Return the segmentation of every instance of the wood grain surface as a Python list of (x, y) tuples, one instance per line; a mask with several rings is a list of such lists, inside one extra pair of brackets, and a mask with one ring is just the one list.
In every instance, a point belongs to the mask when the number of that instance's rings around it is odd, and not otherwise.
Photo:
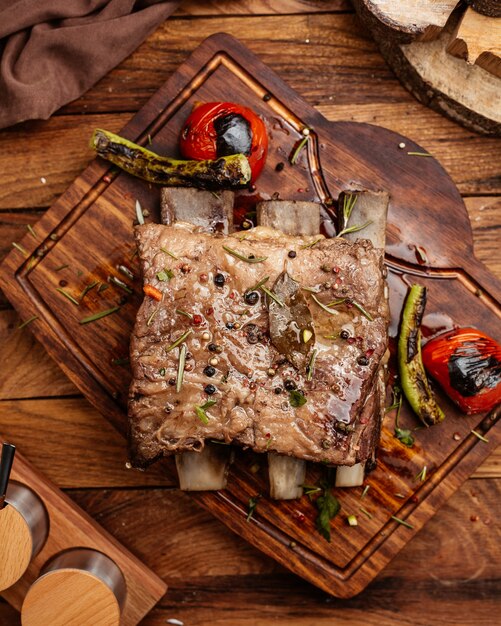
[[(19, 319), (1, 299), (1, 346), (10, 345), (9, 364), (20, 348), (25, 354), (8, 367), (9, 387), (1, 376), (0, 429), (16, 433), (21, 428), (29, 459), (62, 486), (80, 488), (69, 492), (73, 498), (171, 584), (169, 595), (146, 620), (145, 624), (162, 624), (169, 618), (183, 619), (187, 625), (214, 623), (234, 626), (272, 623), (300, 626), (335, 623), (400, 624), (453, 624), (460, 614), (464, 624), (489, 624), (501, 607), (498, 573), (500, 564), (499, 537), (501, 454), (495, 453), (431, 521), (362, 596), (349, 601), (335, 601), (284, 571), (247, 545), (177, 491), (166, 487), (160, 474), (152, 479), (144, 473), (133, 477), (117, 459), (121, 449), (121, 440), (67, 382), (34, 342), (28, 328), (17, 330)], [(501, 276), (501, 257), (499, 253), (501, 165), (501, 140), (481, 138), (416, 103), (394, 78), (346, 4), (331, 1), (295, 3), (298, 13), (292, 16), (266, 15), (275, 2), (223, 2), (188, 2), (139, 48), (137, 52), (83, 97), (47, 122), (27, 123), (0, 133), (0, 248), (5, 251), (71, 181), (92, 156), (83, 154), (89, 129), (102, 124), (103, 115), (110, 130), (121, 128), (129, 113), (137, 110), (205, 36), (223, 30), (237, 35), (328, 118), (375, 122), (406, 134), (438, 156), (463, 194), (472, 222), (476, 256)], [(86, 446), (89, 461), (73, 471), (80, 457), (76, 447), (55, 451), (54, 465), (49, 463), (57, 426)], [(0, 625), (13, 625), (20, 622), (8, 605), (0, 605)], [(47, 160), (42, 152), (42, 138), (49, 138), (58, 158)], [(35, 429), (38, 419), (44, 420), (44, 434)], [(18, 169), (8, 169), (10, 159), (18, 159)], [(168, 533), (148, 530), (168, 526)], [(83, 139), (79, 146), (74, 138), (78, 133)], [(315, 15), (319, 4), (324, 15)]]

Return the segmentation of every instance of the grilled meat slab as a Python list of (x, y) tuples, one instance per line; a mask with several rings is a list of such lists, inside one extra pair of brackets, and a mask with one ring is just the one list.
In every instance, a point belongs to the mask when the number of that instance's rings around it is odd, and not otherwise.
[[(294, 237), (263, 226), (231, 236), (216, 236), (197, 231), (195, 226), (181, 222), (171, 226), (148, 224), (135, 229), (145, 285), (151, 285), (162, 293), (161, 303), (147, 296), (139, 310), (131, 342), (132, 381), (129, 404), (130, 459), (135, 466), (145, 466), (161, 456), (187, 450), (202, 449), (205, 438), (236, 443), (260, 452), (274, 451), (304, 459), (347, 465), (364, 460), (371, 454), (382, 394), (377, 383), (379, 365), (387, 347), (388, 308), (384, 295), (383, 250), (375, 249), (369, 241)], [(172, 346), (189, 331), (184, 341), (187, 351), (180, 390), (176, 391), (179, 375), (180, 345)], [(284, 326), (289, 343), (276, 336), (276, 329)], [(263, 287), (248, 291), (265, 279)]]

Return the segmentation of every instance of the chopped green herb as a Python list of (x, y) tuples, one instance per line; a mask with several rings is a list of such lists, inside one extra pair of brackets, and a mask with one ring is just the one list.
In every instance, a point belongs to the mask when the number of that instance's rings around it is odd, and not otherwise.
[(184, 316), (190, 319), (190, 320), (193, 319), (193, 315), (191, 313), (178, 309), (176, 309), (175, 312), (180, 315)]
[(88, 292), (98, 285), (100, 283), (97, 280), (92, 282), (84, 288), (79, 297), (80, 302), (81, 302)]
[(152, 142), (151, 134), (148, 133), (147, 138), (149, 146), (150, 144), (151, 146)]
[(160, 308), (161, 304), (160, 302), (154, 309), (148, 318), (147, 322), (147, 326), (149, 327), (153, 321)]
[(343, 303), (348, 299), (346, 298), (341, 298), (336, 300), (334, 300), (325, 305), (328, 307), (330, 307), (337, 306)]
[(316, 359), (317, 351), (318, 350), (314, 349), (311, 356), (310, 360), (306, 369), (307, 375), (306, 379), (308, 380), (306, 381), (311, 381), (313, 377), (315, 360)]
[(257, 506), (259, 499), (262, 497), (260, 493), (254, 497), (251, 497), (248, 502), (248, 513), (246, 519), (248, 523), (253, 516)]
[(292, 390), (289, 395), (289, 401), (291, 406), (295, 408), (299, 408), (307, 403), (307, 399), (306, 398), (301, 391), (297, 390)]
[(36, 315), (34, 316), (33, 316), (27, 320), (18, 325), (18, 329), (21, 329), (25, 327), (34, 321), (38, 319), (38, 316)]
[(411, 448), (414, 446), (415, 440), (411, 430), (409, 429), (402, 429), (399, 425), (399, 420), (403, 396), (400, 388), (398, 384), (395, 384), (393, 388), (393, 404), (385, 409), (386, 413), (397, 408), (397, 412), (395, 417), (394, 436), (396, 438), (407, 447)]
[(58, 266), (54, 271), (58, 272), (69, 267), (69, 264), (65, 264)]
[(266, 287), (263, 285), (261, 285), (260, 288), (265, 294), (277, 303), (280, 307), (284, 307), (284, 303), (271, 291)]
[(137, 220), (140, 225), (144, 225), (145, 221), (144, 222), (144, 217), (142, 209), (140, 202), (136, 199), (135, 207)]
[(424, 482), (426, 479), (427, 470), (427, 466), (425, 465), (419, 473), (415, 476), (414, 480), (419, 480), (420, 482)]
[(471, 430), (471, 433), (475, 436), (480, 440), (486, 443), (490, 442), (489, 441), (488, 439), (476, 431), (475, 430)]
[(20, 252), (26, 257), (28, 257), (28, 252), (19, 244), (15, 242), (12, 242), (12, 246)]
[(330, 523), (333, 518), (337, 516), (341, 508), (340, 504), (336, 497), (331, 493), (329, 481), (320, 481), (320, 485), (324, 492), (316, 499), (315, 504), (319, 512), (316, 521), (317, 530), (326, 540), (330, 542), (331, 536), (331, 528)]
[(310, 138), (310, 137), (309, 133), (308, 135), (304, 136), (298, 144), (291, 156), (290, 159), (290, 164), (294, 166), (297, 162), (299, 155), (308, 142)]
[(302, 339), (305, 344), (309, 342), (313, 336), (313, 332), (309, 329), (305, 328), (307, 329), (303, 329), (302, 334)]
[(333, 333), (335, 334), (327, 335), (323, 335), (324, 338), (332, 340), (340, 338), (338, 333)]
[(246, 294), (247, 293), (254, 291), (255, 291), (260, 288), (265, 284), (267, 283), (270, 277), (268, 276), (266, 276), (257, 283), (257, 284), (250, 288), (246, 290)]
[(98, 293), (101, 293), (108, 289), (110, 287), (107, 284), (103, 283), (98, 288)]
[(129, 364), (130, 360), (129, 357), (123, 357), (121, 358), (115, 358), (111, 361), (113, 365), (115, 365), (120, 366)]
[(321, 237), (307, 244), (301, 246), (301, 249), (307, 249), (312, 248), (317, 244), (325, 238)]
[(133, 290), (123, 281), (117, 277), (113, 276), (109, 276), (108, 281), (118, 287), (125, 291), (126, 293), (131, 294), (133, 293)]
[(360, 499), (363, 499), (367, 494), (370, 488), (370, 485), (366, 485), (363, 490), (361, 494)]
[(33, 238), (38, 239), (38, 237), (32, 226), (29, 223), (27, 226), (27, 229), (32, 236)]
[(356, 515), (352, 514), (347, 516), (347, 521), (349, 526), (354, 527), (354, 526), (358, 526), (358, 521)]
[(364, 224), (360, 225), (354, 225), (350, 227), (345, 228), (339, 232), (336, 236), (337, 237), (341, 237), (345, 235), (345, 234), (357, 232), (364, 229), (365, 228), (372, 223), (372, 220), (367, 220)]
[(359, 510), (363, 513), (370, 519), (374, 518), (373, 517), (373, 515), (368, 511), (364, 508), (363, 507), (359, 507)]
[[(202, 405), (195, 405), (194, 409), (197, 416), (204, 425), (206, 425), (209, 423), (209, 419), (206, 410), (216, 404), (216, 400), (208, 400)], [(217, 443), (222, 443), (220, 442), (214, 442)]]
[(121, 306), (117, 306), (97, 313), (88, 317), (81, 319), (79, 323), (81, 324), (85, 324), (90, 323), (112, 314), (119, 310)]
[(392, 514), (391, 519), (392, 519), (398, 523), (410, 529), (414, 529), (414, 527), (409, 523), (393, 515)]
[(401, 499), (405, 499), (406, 496), (404, 494), (400, 493), (395, 493), (394, 496), (399, 498)]
[(330, 309), (330, 308), (318, 300), (315, 295), (312, 294), (312, 298), (323, 310), (332, 315), (338, 315), (338, 311)]
[(309, 497), (310, 501), (312, 501), (312, 495), (313, 495), (322, 491), (322, 487), (315, 485), (308, 485), (306, 484), (301, 486), (303, 489), (305, 495)]
[(55, 289), (74, 304), (77, 306), (79, 306), (79, 301), (77, 300), (63, 289), (58, 287), (58, 288)]
[(220, 199), (221, 196), (216, 191), (212, 190), (210, 190), (210, 192), (215, 198)]
[(165, 376), (166, 370), (166, 368), (161, 368), (159, 371), (159, 375), (161, 376)]
[(408, 155), (412, 156), (431, 157), (432, 157), (432, 155), (428, 153), (420, 152), (407, 152)]
[(248, 263), (253, 264), (259, 263), (265, 261), (268, 257), (245, 256), (245, 255), (228, 247), (223, 245), (222, 248), (229, 254), (243, 261)]
[(178, 257), (168, 250), (166, 248), (162, 247), (161, 246), (160, 250), (172, 258), (176, 260), (178, 260), (179, 257)]
[(170, 269), (166, 268), (162, 270), (156, 274), (157, 279), (160, 281), (169, 281), (174, 277), (174, 273)]
[(176, 380), (176, 391), (178, 394), (181, 390), (183, 381), (186, 357), (187, 348), (185, 342), (180, 346), (179, 355), (178, 368)]
[(341, 231), (337, 233), (336, 237), (341, 237), (347, 233), (356, 232), (361, 230), (371, 223), (371, 220), (362, 225), (355, 225), (348, 228), (348, 223), (350, 219), (353, 209), (359, 197), (355, 194), (345, 194), (343, 199), (342, 216), (343, 219)]
[(365, 310), (361, 304), (354, 300), (350, 301), (354, 307), (355, 306), (369, 321), (374, 321), (374, 320), (370, 313)]
[(193, 329), (189, 329), (184, 333), (168, 347), (166, 349), (167, 354), (169, 352), (175, 348), (184, 341), (185, 341), (187, 337), (193, 333)]
[(31, 256), (28, 261), (26, 269), (29, 271), (36, 265), (37, 261), (37, 257)]
[(267, 443), (266, 444), (265, 448), (267, 451), (270, 447), (273, 440), (273, 437), (270, 436), (268, 439)]
[(128, 278), (132, 281), (135, 277), (133, 272), (126, 266), (122, 264), (118, 264), (118, 270)]

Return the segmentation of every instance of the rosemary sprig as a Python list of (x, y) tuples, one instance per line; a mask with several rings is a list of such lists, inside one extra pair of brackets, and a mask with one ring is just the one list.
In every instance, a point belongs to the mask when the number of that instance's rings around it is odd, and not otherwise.
[(34, 239), (38, 239), (38, 237), (34, 229), (33, 228), (29, 223), (26, 227), (27, 227), (27, 229)]
[(323, 240), (323, 237), (321, 237), (307, 244), (301, 246), (301, 249), (307, 249), (312, 248), (321, 241)]
[(265, 284), (267, 283), (270, 277), (268, 276), (267, 276), (262, 279), (255, 285), (247, 290), (246, 293), (250, 293), (249, 292), (255, 291), (260, 288)]
[[(215, 400), (208, 400), (202, 405), (195, 405), (194, 409), (197, 416), (204, 425), (207, 425), (209, 422), (209, 418), (205, 410), (213, 406), (217, 403)], [(224, 442), (216, 442), (219, 443), (226, 443)]]
[(176, 309), (175, 312), (180, 315), (184, 316), (190, 319), (191, 320), (193, 319), (193, 315), (191, 313), (178, 309)]
[(25, 327), (34, 321), (38, 319), (38, 316), (36, 315), (32, 316), (32, 317), (18, 325), (18, 329), (21, 329)]
[(392, 519), (398, 523), (410, 529), (414, 529), (413, 525), (393, 515), (392, 514), (391, 519)]
[(118, 264), (117, 268), (120, 272), (132, 281), (133, 281), (135, 277), (133, 272), (126, 266), (122, 264)]
[(193, 333), (193, 329), (189, 329), (184, 333), (169, 346), (166, 349), (167, 354), (169, 352), (175, 348), (187, 339), (187, 337)]
[[(301, 286), (301, 289), (308, 292), (313, 293), (319, 293), (322, 291), (319, 289), (317, 289), (310, 287)], [(298, 282), (297, 280), (296, 282)]]
[(284, 307), (284, 303), (271, 291), (266, 287), (263, 285), (261, 285), (260, 288), (265, 294), (276, 302), (280, 307)]
[(357, 232), (365, 228), (372, 223), (372, 220), (367, 220), (364, 224), (360, 225), (354, 225), (350, 227), (345, 228), (339, 232), (336, 236), (337, 237), (341, 237), (345, 235), (345, 234)]
[(408, 155), (413, 156), (427, 157), (431, 157), (434, 155), (428, 154), (430, 153), (418, 152), (414, 152), (410, 151), (412, 152), (407, 152)]
[(253, 516), (257, 506), (259, 499), (262, 497), (260, 493), (254, 497), (251, 497), (248, 502), (248, 513), (245, 521), (249, 522), (252, 517)]
[(108, 289), (110, 287), (107, 284), (103, 283), (98, 287), (98, 293), (101, 293)]
[(359, 507), (359, 510), (363, 513), (370, 519), (374, 518), (373, 517), (373, 515), (368, 511), (364, 508), (363, 507)]
[(374, 319), (371, 314), (367, 311), (365, 309), (361, 304), (354, 300), (351, 300), (351, 304), (355, 307), (370, 321), (374, 321)]
[(149, 327), (153, 321), (153, 320), (158, 312), (159, 308), (160, 310), (161, 303), (161, 301), (154, 309), (148, 318), (146, 325)]
[(348, 299), (346, 298), (341, 298), (336, 300), (334, 300), (325, 305), (328, 307), (330, 307), (337, 306), (343, 303)]
[(265, 256), (263, 257), (259, 257), (251, 256), (253, 257), (248, 257), (241, 253), (233, 249), (223, 245), (222, 248), (229, 254), (243, 261), (248, 263), (253, 264), (259, 263), (264, 261), (269, 257)]
[(133, 293), (133, 290), (123, 281), (117, 277), (113, 276), (109, 276), (108, 281), (118, 287), (125, 291), (126, 293), (131, 294)]
[(355, 194), (345, 194), (343, 199), (342, 216), (343, 219), (341, 231), (337, 233), (336, 237), (341, 237), (347, 233), (356, 232), (361, 230), (371, 223), (371, 220), (362, 225), (356, 225), (349, 227), (348, 226), (349, 221), (351, 217), (352, 212), (359, 197)]
[(98, 282), (97, 280), (92, 282), (84, 288), (79, 297), (79, 298), (80, 303), (90, 290), (91, 290), (99, 284), (99, 280)]
[(160, 250), (172, 258), (176, 260), (180, 259), (170, 251), (163, 247), (161, 247)]
[(420, 480), (418, 481), (423, 482), (426, 480), (427, 468), (427, 467), (428, 466), (424, 465), (420, 472), (415, 476), (414, 480)]
[(290, 159), (290, 164), (294, 166), (297, 162), (299, 155), (308, 142), (310, 138), (310, 137), (309, 133), (308, 135), (304, 136), (298, 144), (291, 156)]
[(313, 377), (314, 370), (314, 366), (317, 354), (317, 349), (313, 349), (311, 357), (306, 369), (307, 375), (306, 379), (308, 380), (306, 381), (311, 381)]
[(471, 433), (475, 436), (480, 440), (486, 443), (490, 442), (489, 441), (488, 439), (476, 431), (475, 430), (471, 430)]
[(99, 312), (88, 317), (81, 319), (79, 323), (84, 324), (90, 323), (110, 315), (114, 313), (120, 309), (120, 305), (112, 308)]
[(370, 485), (366, 485), (364, 488), (360, 497), (360, 499), (363, 499), (367, 494), (370, 488)]
[(176, 393), (180, 393), (183, 381), (186, 358), (187, 347), (185, 343), (183, 343), (180, 348), (179, 353), (178, 369), (177, 373), (176, 382)]
[(145, 222), (143, 213), (142, 208), (140, 202), (136, 199), (135, 207), (137, 220), (140, 225), (144, 225)]
[(12, 242), (12, 246), (20, 252), (26, 257), (28, 257), (28, 253), (21, 245), (16, 242)]
[(58, 272), (69, 267), (69, 264), (63, 264), (54, 269), (54, 271)]
[(58, 287), (58, 288), (55, 289), (74, 304), (77, 306), (80, 304), (78, 300), (77, 300), (67, 292), (63, 289)]
[(312, 298), (316, 303), (316, 304), (320, 306), (323, 310), (332, 315), (338, 315), (338, 311), (332, 309), (318, 300), (315, 295), (312, 294)]

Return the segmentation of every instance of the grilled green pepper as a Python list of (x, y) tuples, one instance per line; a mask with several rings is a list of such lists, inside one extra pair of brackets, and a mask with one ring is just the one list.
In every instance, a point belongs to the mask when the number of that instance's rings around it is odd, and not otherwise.
[(215, 160), (182, 160), (159, 156), (155, 153), (119, 136), (104, 130), (96, 129), (92, 135), (90, 146), (103, 158), (113, 163), (130, 174), (154, 183), (159, 183), (165, 186), (178, 186), (195, 187), (206, 189), (240, 188), (246, 186), (251, 178), (251, 170), (247, 157), (242, 154), (238, 154), (222, 157)]
[(402, 389), (411, 407), (423, 423), (427, 426), (434, 425), (441, 422), (446, 416), (438, 405), (428, 382), (421, 355), (421, 334), (420, 327), (426, 303), (426, 288), (420, 285), (413, 285), (409, 291), (405, 302), (398, 343), (398, 363)]

